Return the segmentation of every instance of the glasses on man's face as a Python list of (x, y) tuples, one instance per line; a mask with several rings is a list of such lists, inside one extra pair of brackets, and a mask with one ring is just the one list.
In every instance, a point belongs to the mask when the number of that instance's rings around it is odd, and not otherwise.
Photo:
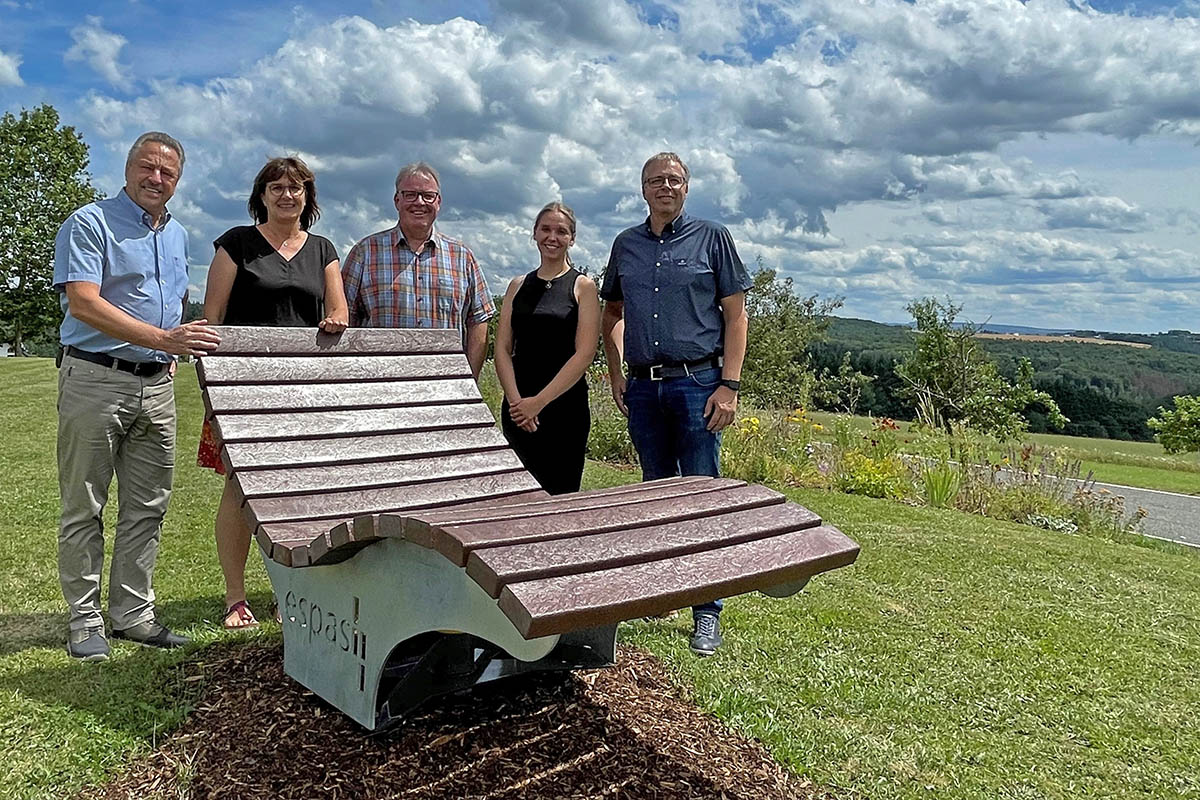
[(644, 181), (645, 185), (653, 189), (657, 189), (665, 186), (670, 189), (679, 189), (687, 182), (684, 177), (673, 175), (666, 176), (656, 176)]
[(269, 184), (266, 188), (271, 195), (277, 197), (282, 197), (285, 193), (294, 196), (300, 196), (304, 194), (304, 186), (295, 184)]
[(419, 199), (428, 204), (433, 204), (440, 198), (440, 194), (435, 191), (399, 191), (401, 199), (409, 203), (417, 201)]

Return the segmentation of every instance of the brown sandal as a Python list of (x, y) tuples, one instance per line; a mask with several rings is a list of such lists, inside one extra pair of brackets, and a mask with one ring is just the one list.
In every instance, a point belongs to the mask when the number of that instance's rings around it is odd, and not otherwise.
[(226, 630), (233, 631), (251, 630), (257, 628), (259, 624), (245, 600), (234, 603), (226, 610), (223, 622), (223, 626)]

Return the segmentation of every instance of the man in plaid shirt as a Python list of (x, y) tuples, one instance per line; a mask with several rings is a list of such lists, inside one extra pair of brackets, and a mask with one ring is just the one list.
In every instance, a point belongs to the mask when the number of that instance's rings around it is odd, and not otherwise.
[(482, 271), (467, 246), (434, 230), (434, 223), (441, 206), (440, 181), (435, 169), (422, 161), (404, 166), (397, 176), (394, 200), (399, 216), (398, 226), (369, 235), (353, 247), (342, 266), (343, 281), (350, 312), (349, 325), (357, 327), (455, 328), (462, 332), (464, 348), (474, 376), (478, 376), (486, 354), (488, 320), (496, 310)]

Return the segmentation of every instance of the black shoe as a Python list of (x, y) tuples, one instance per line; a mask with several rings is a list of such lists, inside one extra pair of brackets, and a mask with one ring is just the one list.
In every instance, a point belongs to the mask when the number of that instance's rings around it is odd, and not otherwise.
[(66, 650), (71, 657), (82, 661), (102, 661), (107, 660), (110, 654), (110, 647), (105, 637), (103, 629), (90, 629), (82, 631), (70, 633)]
[(178, 647), (187, 644), (190, 640), (186, 637), (174, 633), (156, 620), (150, 620), (122, 630), (113, 629), (112, 634), (113, 638), (132, 641), (147, 646), (168, 649)]
[(704, 613), (694, 615), (694, 626), (689, 645), (692, 652), (699, 656), (711, 656), (717, 648), (721, 646), (723, 640), (720, 631), (720, 623), (718, 614)]

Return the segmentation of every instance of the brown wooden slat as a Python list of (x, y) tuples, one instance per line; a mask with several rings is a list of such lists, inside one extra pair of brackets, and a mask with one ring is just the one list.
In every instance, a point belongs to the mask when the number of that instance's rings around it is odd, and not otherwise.
[[(760, 486), (746, 486), (687, 497), (686, 501), (674, 498), (532, 517), (524, 517), (500, 523), (490, 522), (432, 528), (432, 546), (458, 566), (465, 566), (467, 554), (474, 549), (569, 537), (583, 534), (635, 529), (663, 523), (709, 516), (735, 510), (780, 504), (786, 501), (781, 494)], [(404, 537), (416, 541), (406, 526)]]
[(213, 386), (205, 393), (207, 408), (218, 413), (282, 411), (300, 411), (318, 409), (350, 409), (389, 406), (411, 406), (469, 402), (482, 400), (477, 386), (471, 378), (337, 384), (242, 384)]
[(676, 478), (553, 497), (548, 495), (541, 499), (531, 498), (528, 502), (489, 506), (486, 502), (476, 504), (472, 507), (458, 506), (442, 510), (426, 512), (406, 522), (406, 535), (432, 542), (429, 530), (435, 526), (458, 525), (564, 513), (565, 512), (671, 498), (678, 498), (745, 486), (745, 482), (732, 479), (716, 479), (705, 476)]
[(224, 415), (218, 418), (216, 427), (222, 441), (227, 442), (325, 438), (377, 432), (388, 433), (479, 425), (494, 425), (494, 419), (485, 403), (479, 402), (470, 404), (437, 406), (256, 414), (248, 415)]
[(265, 356), (207, 356), (200, 359), (198, 366), (206, 386), (229, 384), (323, 383), (410, 380), (440, 378), (471, 378), (470, 366), (464, 355), (405, 355), (372, 357), (342, 356), (285, 357)]
[(585, 573), (541, 579), (508, 585), (501, 591), (499, 606), (525, 638), (535, 638), (655, 614), (790, 582), (854, 562), (859, 550), (857, 544), (832, 527), (819, 527), (671, 559)]
[(687, 554), (819, 526), (822, 518), (797, 504), (786, 503), (631, 530), (624, 530), (502, 547), (477, 549), (469, 554), (466, 572), (494, 598), (505, 584), (642, 563), (656, 559), (679, 557)]
[(512, 450), (492, 450), (479, 453), (460, 454), (452, 458), (437, 457), (378, 462), (244, 472), (238, 475), (239, 486), (246, 497), (291, 496), (361, 488), (394, 486), (440, 480), (462, 475), (521, 470), (524, 466)]
[(342, 522), (349, 522), (349, 518), (329, 519), (307, 520), (289, 522), (256, 524), (255, 535), (260, 543), (265, 542), (264, 549), (271, 553), (270, 547), (277, 543), (291, 546), (312, 541), (317, 536), (330, 531)]
[[(331, 529), (328, 534), (314, 538), (309, 546), (310, 564), (322, 564), (335, 563), (347, 559), (360, 549), (379, 538), (375, 530), (377, 518), (374, 514), (357, 517), (349, 524), (343, 523)], [(357, 531), (357, 538), (352, 534), (352, 530)]]
[(407, 486), (357, 490), (302, 497), (282, 497), (250, 499), (247, 503), (259, 524), (279, 522), (331, 519), (339, 521), (365, 514), (389, 513), (476, 500), (489, 496), (511, 494), (538, 488), (536, 481), (525, 471), (483, 475), (476, 475), (450, 480)]
[(457, 353), (462, 351), (462, 335), (455, 329), (386, 329), (352, 328), (338, 334), (326, 334), (314, 328), (292, 328), (237, 326), (218, 326), (222, 344), (212, 353), (220, 356), (246, 354), (314, 354), (327, 353), (375, 355), (417, 353)]
[(241, 475), (257, 469), (364, 462), (439, 455), (447, 458), (463, 452), (507, 448), (503, 434), (493, 425), (470, 428), (310, 440), (227, 443), (224, 450), (233, 468)]

